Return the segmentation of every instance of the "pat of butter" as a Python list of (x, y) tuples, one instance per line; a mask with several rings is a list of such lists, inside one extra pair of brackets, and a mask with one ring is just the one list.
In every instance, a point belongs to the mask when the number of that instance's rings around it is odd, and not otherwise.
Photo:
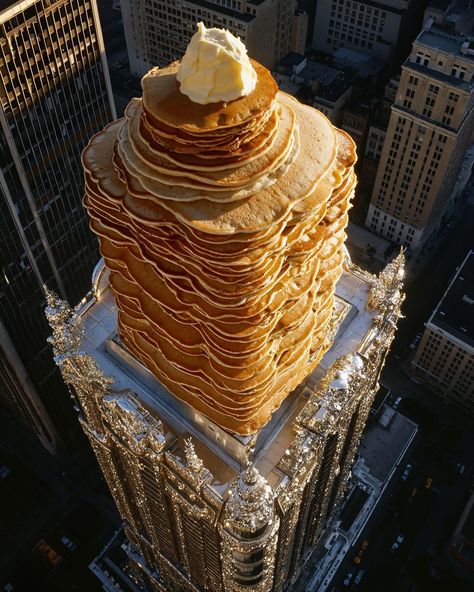
[(214, 28), (208, 29), (200, 21), (197, 31), (192, 38), (182, 59), (177, 75), (177, 79), (180, 83), (180, 91), (187, 96), (194, 102), (201, 104), (215, 103), (221, 101), (228, 102), (249, 94), (253, 91), (256, 85), (257, 75), (250, 62), (244, 44), (227, 30)]

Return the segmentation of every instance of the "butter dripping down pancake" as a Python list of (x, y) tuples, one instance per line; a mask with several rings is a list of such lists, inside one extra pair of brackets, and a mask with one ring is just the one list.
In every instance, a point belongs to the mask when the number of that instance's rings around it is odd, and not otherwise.
[[(171, 392), (226, 429), (242, 434), (253, 433), (263, 426), (283, 400), (317, 364), (329, 346), (327, 335), (334, 299), (334, 287), (342, 269), (347, 212), (354, 189), (355, 145), (346, 133), (334, 129), (323, 115), (274, 89), (257, 104), (219, 105), (200, 112), (196, 125), (173, 113), (169, 102), (174, 90), (162, 100), (134, 100), (127, 111), (127, 119), (115, 122), (93, 138), (83, 154), (86, 183), (85, 202), (106, 263), (119, 310), (119, 332), (123, 342)], [(192, 141), (192, 135), (200, 134), (200, 155), (173, 151), (169, 135), (181, 146)], [(149, 93), (154, 84), (172, 88), (172, 80), (154, 72), (143, 83)], [(221, 163), (213, 148), (227, 145), (228, 153)], [(151, 124), (159, 126), (148, 136), (141, 131)]]

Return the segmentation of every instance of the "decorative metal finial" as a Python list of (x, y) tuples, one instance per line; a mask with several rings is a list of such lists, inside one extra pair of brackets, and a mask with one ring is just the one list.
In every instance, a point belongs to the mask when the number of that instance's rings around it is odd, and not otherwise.
[(186, 466), (191, 470), (196, 473), (201, 471), (203, 467), (203, 463), (201, 459), (197, 455), (191, 437), (184, 440), (184, 450), (186, 462)]

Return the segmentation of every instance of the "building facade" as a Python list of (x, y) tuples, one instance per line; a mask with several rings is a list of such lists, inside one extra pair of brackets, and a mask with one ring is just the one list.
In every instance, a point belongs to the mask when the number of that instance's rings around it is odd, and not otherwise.
[(471, 140), (474, 118), (474, 88), (473, 84), (474, 56), (471, 38), (432, 27), (422, 31), (414, 42), (411, 54), (403, 66), (398, 92), (392, 111), (366, 221), (366, 227), (396, 243), (403, 244), (413, 252), (417, 252), (435, 236), (451, 203), (453, 189), (468, 146)]
[[(297, 0), (263, 0), (259, 1), (243, 0), (214, 0), (210, 1), (192, 0), (163, 0), (159, 2), (151, 0), (122, 0), (122, 12), (131, 72), (140, 78), (154, 66), (162, 67), (182, 57), (191, 38), (196, 31), (197, 24), (200, 20), (208, 27), (225, 28), (240, 38), (246, 46), (250, 56), (269, 68), (277, 64), (290, 50), (292, 41), (300, 46), (304, 35), (305, 22), (303, 14), (295, 14)], [(292, 23), (295, 17), (295, 32), (292, 39)]]
[(474, 292), (474, 252), (470, 251), (455, 275), (442, 299), (426, 324), (425, 330), (412, 363), (413, 370), (436, 392), (448, 401), (454, 403), (470, 414), (474, 414), (474, 324), (473, 320)]
[[(82, 425), (89, 439), (124, 522), (129, 578), (144, 589), (162, 592), (210, 590), (224, 592), (258, 591), (263, 592), (290, 590), (306, 559), (320, 542), (346, 491), (357, 446), (368, 416), (388, 348), (393, 338), (402, 300), (403, 256), (398, 256), (377, 278), (353, 266), (349, 260), (338, 284), (330, 335), (332, 346), (313, 373), (288, 397), (267, 425), (253, 436), (237, 436), (224, 430), (169, 393), (146, 368), (131, 356), (117, 337), (117, 310), (108, 279), (108, 271), (99, 264), (89, 301), (74, 311), (50, 292), (46, 312), (53, 331), (54, 350), (65, 382), (74, 387)], [(107, 589), (107, 573), (99, 574)], [(94, 572), (101, 571), (96, 562)]]
[(327, 53), (332, 53), (337, 49), (342, 47), (358, 51), (372, 56), (384, 64), (389, 63), (403, 52), (406, 46), (410, 41), (410, 34), (416, 35), (416, 29), (412, 34), (413, 28), (420, 16), (419, 11), (421, 3), (411, 0), (386, 0), (376, 3), (364, 0), (333, 0), (317, 3), (313, 32), (312, 48)]
[(292, 20), (291, 33), (290, 46), (289, 50), (296, 53), (304, 54), (306, 49), (308, 32), (309, 17), (307, 12), (296, 8), (294, 12)]
[(115, 116), (97, 9), (95, 0), (25, 0), (0, 3), (0, 212), (1, 219), (0, 274), (0, 400), (23, 419), (49, 449), (53, 451), (59, 439), (64, 439), (76, 421), (61, 378), (54, 366), (46, 339), (49, 331), (42, 312), (44, 304), (43, 283), (51, 285), (71, 301), (78, 302), (87, 290), (91, 271), (97, 258), (97, 244), (88, 227), (88, 221), (82, 206), (82, 174), (80, 154), (89, 137)]

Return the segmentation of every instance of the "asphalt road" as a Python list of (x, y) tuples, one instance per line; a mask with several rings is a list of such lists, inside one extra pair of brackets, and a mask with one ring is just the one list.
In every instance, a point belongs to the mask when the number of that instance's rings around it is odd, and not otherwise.
[[(432, 591), (454, 589), (458, 591), (473, 589), (462, 581), (458, 580), (446, 561), (446, 546), (473, 485), (474, 443), (474, 420), (443, 401), (422, 385), (413, 381), (409, 371), (409, 355), (414, 352), (408, 347), (416, 334), (423, 331), (426, 322), (445, 291), (456, 270), (470, 249), (474, 249), (474, 204), (466, 202), (450, 230), (441, 234), (431, 252), (420, 261), (412, 262), (406, 285), (406, 299), (402, 311), (405, 316), (401, 321), (382, 376), (382, 382), (390, 388), (392, 400), (401, 395), (402, 401), (399, 410), (419, 424), (419, 434), (405, 461), (415, 466), (406, 483), (401, 480), (402, 467), (394, 477), (358, 541), (342, 565), (333, 582), (334, 590), (346, 590), (407, 592), (414, 589)], [(353, 560), (363, 539), (370, 542), (360, 565), (355, 565)], [(399, 533), (406, 537), (399, 550), (392, 554), (391, 547)], [(456, 471), (456, 462), (466, 464), (465, 472), (461, 477)], [(360, 584), (354, 584), (354, 577), (360, 569), (365, 570)], [(434, 481), (429, 490), (425, 486), (427, 477), (431, 477)], [(352, 582), (346, 587), (343, 582), (351, 572)], [(413, 489), (418, 490), (412, 498)]]
[[(426, 394), (420, 386), (406, 379), (413, 386), (403, 391), (397, 391), (389, 376), (387, 381), (395, 391), (393, 397), (404, 394), (399, 410), (419, 423), (420, 431), (404, 462), (412, 464), (413, 468), (407, 482), (402, 481), (403, 464), (395, 475), (358, 541), (342, 565), (333, 583), (336, 590), (346, 590), (408, 592), (415, 583), (423, 590), (438, 590), (437, 585), (446, 587), (451, 581), (454, 585), (454, 575), (447, 570), (444, 580), (438, 581), (432, 579), (433, 566), (444, 565), (445, 547), (458, 519), (472, 486), (474, 458), (474, 438), (470, 424), (462, 420), (459, 413), (451, 409), (447, 412), (445, 403), (433, 404), (433, 400), (422, 402)], [(353, 560), (363, 539), (370, 542), (360, 565), (355, 565)], [(397, 552), (391, 552), (391, 546), (399, 534), (405, 537)], [(353, 580), (360, 568), (366, 572), (360, 584), (354, 585)], [(462, 477), (456, 470), (456, 462), (464, 463), (466, 468)], [(347, 587), (343, 583), (348, 573), (352, 574), (352, 583)], [(464, 590), (462, 582), (457, 582), (457, 590)], [(432, 480), (431, 487), (425, 487), (429, 476)], [(398, 373), (393, 369), (392, 377)], [(403, 373), (399, 367), (398, 374)]]

